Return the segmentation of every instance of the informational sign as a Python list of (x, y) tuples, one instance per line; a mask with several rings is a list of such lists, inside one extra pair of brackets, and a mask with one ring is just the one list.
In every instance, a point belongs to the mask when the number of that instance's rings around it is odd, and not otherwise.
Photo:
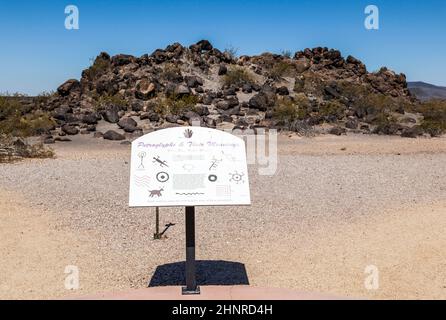
[(129, 205), (134, 207), (199, 206), (240, 205), (247, 205), (251, 203), (247, 168), (245, 144), (244, 140), (229, 133), (213, 129), (198, 127), (176, 127), (149, 133), (132, 142)]

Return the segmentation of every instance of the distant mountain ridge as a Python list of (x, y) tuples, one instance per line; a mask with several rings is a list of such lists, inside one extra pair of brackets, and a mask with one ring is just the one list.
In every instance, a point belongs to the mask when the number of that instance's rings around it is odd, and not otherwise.
[(408, 87), (411, 93), (416, 96), (419, 100), (424, 101), (435, 99), (446, 99), (446, 87), (437, 86), (435, 85), (419, 81), (417, 82), (408, 82)]

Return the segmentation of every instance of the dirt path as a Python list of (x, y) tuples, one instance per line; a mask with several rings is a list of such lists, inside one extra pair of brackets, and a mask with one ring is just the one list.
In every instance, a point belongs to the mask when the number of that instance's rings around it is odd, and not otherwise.
[[(109, 268), (107, 263), (101, 259), (101, 251), (94, 246), (98, 238), (87, 234), (74, 233), (67, 228), (59, 228), (54, 213), (38, 208), (31, 208), (28, 202), (18, 195), (11, 192), (1, 191), (0, 196), (0, 257), (0, 299), (44, 299), (73, 296), (100, 291), (123, 288), (129, 288), (126, 279), (119, 280), (119, 277), (111, 287), (109, 280), (113, 272)], [(79, 270), (79, 286), (77, 290), (67, 289), (65, 285), (67, 277), (74, 274), (73, 265)]]
[[(294, 287), (315, 292), (328, 292), (342, 296), (361, 297), (372, 299), (446, 299), (446, 216), (446, 202), (432, 205), (418, 205), (414, 207), (389, 209), (353, 223), (339, 223), (335, 225), (324, 225), (313, 231), (310, 237), (302, 237), (301, 242), (293, 243), (275, 243), (270, 247), (263, 248), (255, 254), (259, 257), (269, 255), (264, 268), (256, 268), (252, 278), (256, 279), (253, 284), (260, 286)], [(371, 271), (365, 272), (368, 266), (376, 267), (378, 272), (378, 289), (367, 289), (365, 283)], [(274, 261), (281, 261), (277, 265)]]

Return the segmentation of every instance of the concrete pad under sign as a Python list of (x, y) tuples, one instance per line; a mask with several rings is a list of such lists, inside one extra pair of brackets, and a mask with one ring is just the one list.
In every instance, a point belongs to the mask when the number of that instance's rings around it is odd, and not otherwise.
[(343, 300), (345, 298), (322, 294), (297, 291), (288, 289), (270, 288), (262, 288), (247, 286), (204, 286), (200, 287), (201, 295), (181, 295), (181, 287), (175, 286), (168, 287), (156, 287), (132, 290), (132, 291), (116, 293), (106, 293), (75, 298), (78, 300)]

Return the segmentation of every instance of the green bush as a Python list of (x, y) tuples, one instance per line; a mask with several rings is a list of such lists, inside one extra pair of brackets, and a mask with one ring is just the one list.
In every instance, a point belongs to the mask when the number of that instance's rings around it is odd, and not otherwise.
[(295, 102), (290, 100), (278, 99), (275, 106), (273, 110), (273, 117), (284, 123), (289, 123), (293, 121), (298, 118), (298, 107), (295, 103)]
[(110, 67), (110, 61), (106, 59), (104, 59), (100, 56), (98, 56), (94, 61), (94, 62), (86, 71), (85, 69), (86, 76), (90, 79), (95, 79), (104, 74)]
[(305, 73), (297, 77), (295, 82), (294, 91), (297, 93), (301, 93), (312, 94), (320, 97), (323, 93), (324, 86), (324, 82), (319, 75), (313, 72), (305, 72)]
[(229, 58), (233, 60), (237, 59), (238, 55), (238, 49), (232, 46), (227, 47), (229, 48), (224, 49), (224, 51), (223, 53), (229, 57)]
[(20, 101), (20, 95), (16, 94), (12, 95), (2, 96), (0, 96), (0, 121), (6, 120), (7, 119), (13, 116), (21, 116), (24, 111), (23, 105)]
[(93, 98), (95, 101), (95, 109), (98, 110), (104, 109), (106, 107), (112, 105), (118, 106), (123, 108), (127, 108), (129, 103), (119, 94), (115, 94), (117, 95), (110, 95), (94, 96)]
[(3, 134), (15, 136), (25, 137), (42, 134), (47, 132), (55, 127), (55, 123), (49, 114), (40, 110), (32, 111), (32, 106), (23, 104), (20, 99), (22, 96), (17, 94), (12, 96), (0, 96), (0, 134)]
[(248, 71), (244, 69), (239, 67), (234, 67), (236, 68), (231, 68), (224, 77), (223, 80), (223, 84), (227, 86), (235, 85), (236, 86), (240, 86), (247, 83), (253, 83), (255, 82), (253, 77)]
[(281, 61), (276, 63), (275, 63), (271, 69), (269, 70), (268, 75), (271, 79), (279, 80), (283, 77), (289, 75), (292, 69), (292, 65), (291, 65), (285, 61)]
[(296, 120), (301, 120), (305, 119), (310, 115), (311, 109), (311, 105), (307, 97), (303, 94), (298, 94), (293, 100), (286, 98), (279, 98), (273, 110), (273, 117), (285, 123), (290, 123)]
[(180, 115), (188, 111), (195, 111), (196, 104), (198, 103), (198, 97), (194, 95), (186, 95), (184, 96), (171, 96), (167, 97), (157, 98), (154, 103), (154, 111), (159, 114), (164, 115), (172, 114), (173, 115)]
[(329, 118), (335, 118), (339, 120), (343, 118), (345, 114), (344, 113), (346, 109), (345, 105), (344, 105), (340, 102), (336, 100), (327, 101), (324, 105), (320, 106), (319, 112), (321, 116), (325, 117), (326, 119)]
[(311, 114), (312, 110), (312, 107), (310, 101), (306, 95), (302, 93), (298, 93), (295, 97), (295, 102), (298, 107), (298, 119), (301, 120), (307, 119)]
[(419, 105), (418, 111), (423, 115), (424, 119), (421, 124), (422, 128), (433, 137), (438, 136), (446, 132), (446, 100), (430, 100), (432, 101), (425, 102)]
[(47, 104), (51, 97), (53, 97), (55, 93), (52, 91), (46, 92), (48, 91), (43, 91), (34, 98), (34, 102), (39, 106), (43, 106), (43, 105)]
[(346, 81), (341, 81), (343, 82), (338, 82), (338, 86), (342, 95), (349, 100), (354, 108), (373, 108), (379, 112), (383, 112), (387, 113), (396, 112), (409, 108), (409, 102), (399, 98), (395, 98), (390, 96), (379, 93), (374, 92), (373, 88), (369, 85), (354, 84)]

